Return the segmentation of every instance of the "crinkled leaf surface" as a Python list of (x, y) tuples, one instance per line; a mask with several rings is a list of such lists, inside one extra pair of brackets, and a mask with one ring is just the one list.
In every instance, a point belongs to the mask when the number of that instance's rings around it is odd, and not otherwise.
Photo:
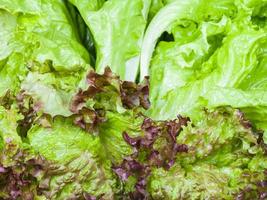
[[(0, 35), (3, 35), (0, 40), (1, 49), (0, 58), (0, 78), (1, 82), (0, 91), (0, 96), (4, 95), (8, 89), (15, 93), (22, 89), (30, 90), (30, 92), (37, 99), (45, 100), (47, 97), (43, 96), (44, 92), (39, 90), (40, 88), (33, 89), (28, 87), (22, 88), (20, 84), (25, 81), (25, 84), (33, 84), (40, 85), (37, 76), (32, 83), (31, 73), (35, 73), (39, 76), (57, 76), (58, 85), (51, 79), (47, 78), (47, 87), (50, 87), (54, 94), (50, 98), (49, 104), (52, 102), (57, 107), (59, 101), (66, 103), (66, 98), (60, 97), (62, 93), (70, 95), (75, 93), (79, 82), (83, 80), (85, 74), (90, 67), (87, 63), (89, 63), (89, 56), (86, 50), (80, 43), (77, 31), (74, 25), (71, 23), (70, 16), (65, 5), (62, 1), (35, 1), (31, 4), (30, 1), (15, 1), (11, 2), (2, 0), (0, 3), (1, 26)], [(59, 112), (46, 109), (52, 105), (47, 105), (47, 102), (43, 101), (45, 112), (54, 115), (58, 114), (67, 115), (70, 113), (62, 111), (65, 104), (58, 105), (61, 107)], [(64, 77), (70, 77), (69, 79)]]
[[(266, 47), (267, 35), (264, 26), (252, 20), (260, 14), (256, 11), (264, 8), (264, 1), (259, 1), (257, 5), (253, 0), (249, 2), (229, 1), (212, 1), (210, 5), (199, 0), (199, 4), (195, 4), (195, 13), (177, 21), (173, 20), (167, 31), (173, 36), (173, 41), (161, 41), (157, 47), (151, 62), (150, 72), (151, 76), (151, 100), (152, 106), (149, 113), (152, 117), (164, 119), (174, 118), (177, 113), (188, 115), (194, 120), (199, 119), (199, 109), (205, 107), (212, 108), (220, 106), (231, 106), (236, 108), (240, 108), (248, 115), (249, 119), (255, 122), (257, 128), (266, 130), (266, 72)], [(204, 5), (208, 5), (206, 9)]]
[(107, 199), (112, 199), (114, 195), (113, 186), (114, 188), (116, 180), (115, 180), (110, 167), (111, 163), (106, 159), (104, 158), (103, 150), (99, 138), (91, 135), (79, 128), (73, 125), (71, 120), (57, 117), (54, 121), (51, 128), (43, 128), (39, 126), (35, 126), (29, 131), (28, 136), (31, 145), (35, 151), (39, 153), (47, 159), (54, 162), (61, 167), (56, 171), (49, 183), (49, 191), (47, 195), (49, 198), (56, 199), (65, 199), (71, 197), (71, 196), (81, 198), (82, 194), (85, 192), (97, 197), (103, 195)]

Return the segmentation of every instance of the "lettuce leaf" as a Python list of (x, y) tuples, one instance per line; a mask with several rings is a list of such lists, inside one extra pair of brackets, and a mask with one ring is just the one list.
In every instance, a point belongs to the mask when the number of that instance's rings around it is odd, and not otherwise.
[(257, 190), (257, 184), (266, 179), (264, 172), (267, 166), (267, 159), (261, 146), (257, 142), (259, 135), (255, 135), (240, 111), (229, 108), (222, 108), (211, 112), (209, 111), (203, 112), (202, 120), (194, 124), (190, 124), (178, 135), (177, 139), (178, 143), (182, 143), (188, 145), (188, 153), (184, 155), (178, 155), (176, 159), (176, 164), (168, 171), (156, 168), (152, 170), (151, 178), (149, 176), (148, 190), (154, 199), (175, 199), (179, 198), (192, 199), (203, 199), (220, 198), (231, 199), (238, 196), (242, 190), (247, 190), (246, 195), (251, 195), (250, 198), (258, 198), (261, 193), (261, 189)]
[(16, 110), (12, 109), (13, 110), (6, 110), (4, 107), (0, 106), (0, 151), (1, 149), (0, 158), (0, 162), (2, 166), (7, 167), (13, 164), (14, 162), (12, 158), (16, 154), (18, 150), (22, 145), (22, 141), (20, 137), (17, 132), (17, 120), (21, 119), (20, 115), (16, 114)]
[(140, 129), (140, 124), (142, 124), (142, 117), (137, 117), (134, 113), (130, 112), (120, 113), (108, 112), (106, 118), (107, 116), (107, 121), (100, 125), (99, 129), (99, 137), (102, 144), (105, 148), (105, 152), (107, 156), (112, 162), (115, 166), (116, 165), (122, 162), (124, 158), (132, 154), (134, 150), (124, 141), (122, 133), (125, 131), (132, 137), (142, 136), (142, 133)]
[[(157, 47), (151, 63), (151, 95), (150, 97), (152, 106), (149, 113), (153, 118), (169, 119), (174, 118), (177, 113), (186, 115), (196, 121), (200, 119), (199, 111), (204, 107), (213, 108), (220, 106), (231, 106), (237, 108), (241, 108), (255, 124), (258, 129), (266, 129), (266, 97), (266, 79), (263, 75), (266, 69), (266, 45), (267, 37), (265, 29), (251, 21), (251, 16), (256, 8), (254, 4), (248, 2), (244, 3), (238, 3), (234, 1), (221, 1), (210, 4), (205, 15), (202, 11), (204, 4), (201, 3), (196, 6), (196, 12), (188, 17), (177, 22), (173, 21), (168, 31), (173, 35), (174, 41), (161, 41)], [(221, 8), (215, 12), (215, 7)], [(261, 9), (265, 5), (261, 4)]]
[[(79, 0), (60, 1), (0, 0), (0, 199), (90, 199), (234, 199), (263, 199), (267, 197), (267, 78), (267, 51), (266, 0), (123, 0)], [(149, 94), (149, 78), (145, 75), (150, 75), (150, 97)]]
[(149, 0), (141, 0), (133, 1), (127, 0), (123, 1), (117, 0), (113, 0), (103, 3), (103, 1), (78, 1), (72, 0), (71, 2), (77, 7), (89, 28), (92, 33), (95, 43), (97, 56), (96, 61), (96, 70), (99, 74), (104, 72), (105, 67), (109, 66), (115, 74), (120, 75), (121, 79), (124, 80), (135, 81), (138, 71), (140, 51), (143, 35), (146, 25), (147, 16), (151, 1)]
[(52, 123), (50, 128), (44, 128), (38, 125), (34, 126), (28, 133), (28, 137), (30, 144), (34, 150), (48, 160), (53, 162), (57, 167), (54, 171), (53, 175), (49, 181), (46, 189), (49, 191), (45, 193), (47, 198), (53, 199), (80, 198), (86, 193), (87, 193), (96, 197), (101, 197), (109, 199), (113, 198), (115, 191), (116, 180), (111, 170), (111, 164), (109, 160), (105, 159), (99, 138), (91, 135), (79, 128), (73, 125), (71, 119), (65, 119), (61, 117), (56, 117)]
[(172, 22), (176, 21), (180, 18), (186, 18), (190, 16), (193, 16), (194, 9), (190, 9), (188, 8), (196, 7), (197, 1), (193, 0), (189, 0), (191, 1), (175, 1), (162, 8), (153, 19), (150, 23), (146, 30), (144, 37), (144, 39), (142, 45), (140, 61), (140, 78), (141, 80), (150, 73), (148, 73), (149, 64), (154, 48), (158, 39), (165, 30), (168, 29)]
[[(0, 5), (1, 25), (0, 35), (4, 35), (1, 39), (1, 49), (6, 49), (0, 55), (0, 77), (1, 81), (0, 92), (1, 97), (9, 90), (15, 94), (22, 89), (28, 90), (30, 87), (21, 87), (21, 82), (27, 82), (24, 84), (39, 85), (38, 79), (32, 80), (32, 72), (38, 76), (46, 76), (50, 77), (57, 76), (57, 81), (61, 84), (57, 84), (50, 78), (46, 79), (47, 84), (54, 92), (54, 99), (48, 102), (58, 102), (59, 97), (62, 93), (66, 96), (75, 93), (80, 82), (83, 84), (85, 74), (90, 67), (88, 64), (90, 62), (88, 53), (85, 48), (81, 45), (76, 28), (71, 22), (69, 13), (64, 3), (60, 1), (35, 1), (33, 4), (28, 1), (14, 1), (11, 3), (8, 1), (0, 1)], [(36, 90), (29, 91), (37, 101), (46, 99), (43, 92)], [(58, 112), (45, 109), (45, 111), (54, 115), (60, 114), (65, 115), (69, 114), (66, 110), (65, 114), (62, 110)], [(43, 101), (44, 107), (48, 107), (47, 102)], [(66, 102), (65, 99), (60, 101)], [(61, 107), (66, 106), (61, 104)]]

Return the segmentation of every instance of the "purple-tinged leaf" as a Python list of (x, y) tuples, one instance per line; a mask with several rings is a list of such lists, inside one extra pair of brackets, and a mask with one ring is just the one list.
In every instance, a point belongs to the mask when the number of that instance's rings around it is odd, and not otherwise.
[(236, 113), (238, 117), (240, 122), (243, 126), (244, 128), (248, 129), (252, 128), (252, 124), (249, 120), (245, 119), (244, 113), (239, 110), (236, 112)]
[(87, 193), (84, 193), (83, 196), (85, 200), (96, 200), (98, 199), (94, 196)]
[(113, 170), (119, 177), (122, 181), (123, 181), (127, 180), (130, 175), (129, 172), (128, 172), (124, 169), (121, 167), (114, 167)]
[(140, 137), (132, 138), (125, 132), (123, 132), (123, 137), (126, 142), (133, 147), (137, 147), (137, 149), (140, 145), (141, 138)]

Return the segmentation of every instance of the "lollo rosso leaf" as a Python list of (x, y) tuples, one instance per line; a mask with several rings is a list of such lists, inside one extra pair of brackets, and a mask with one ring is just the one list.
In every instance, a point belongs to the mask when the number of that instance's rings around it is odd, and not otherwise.
[(245, 188), (240, 191), (237, 195), (235, 199), (238, 200), (252, 199), (256, 197), (254, 196), (257, 196), (259, 200), (263, 200), (267, 198), (267, 170), (264, 171), (265, 176), (264, 180), (258, 181), (254, 183), (252, 183)]
[(26, 150), (19, 150), (13, 158), (14, 163), (12, 166), (4, 167), (0, 163), (0, 195), (1, 199), (12, 200), (22, 199), (29, 200), (34, 200), (37, 195), (37, 191), (40, 189), (38, 185), (38, 179), (44, 175), (47, 171), (49, 164), (45, 159), (40, 156), (33, 156)]
[(25, 137), (27, 133), (27, 132), (31, 127), (31, 126), (37, 117), (37, 113), (40, 109), (42, 106), (43, 105), (39, 102), (34, 102), (32, 97), (22, 90), (16, 97), (16, 101), (18, 106), (19, 112), (20, 113), (23, 115), (23, 119), (19, 120), (18, 122), (18, 126), (19, 132), (22, 137)]
[(148, 109), (150, 105), (149, 98), (149, 90), (148, 83), (149, 85), (148, 77), (142, 84), (137, 84), (133, 82), (125, 81), (121, 81), (118, 76), (112, 73), (111, 69), (107, 66), (103, 74), (99, 74), (93, 71), (92, 71), (87, 75), (86, 79), (89, 86), (86, 90), (79, 90), (77, 94), (73, 97), (70, 109), (74, 114), (74, 123), (83, 129), (89, 131), (93, 130), (97, 130), (97, 125), (105, 121), (106, 111), (116, 111), (126, 109), (134, 109), (141, 108)]
[(121, 164), (113, 167), (113, 171), (119, 178), (122, 182), (126, 183), (130, 176), (137, 178), (134, 187), (134, 191), (130, 192), (128, 195), (130, 199), (148, 199), (149, 195), (146, 190), (147, 183), (147, 179), (150, 175), (152, 167), (163, 168), (167, 170), (171, 168), (175, 161), (177, 154), (184, 152), (184, 153), (188, 152), (188, 147), (184, 144), (177, 144), (176, 139), (183, 127), (188, 125), (189, 118), (185, 118), (181, 116), (178, 116), (177, 119), (168, 121), (154, 121), (149, 118), (145, 118), (141, 126), (141, 129), (144, 134), (142, 136), (134, 137), (130, 137), (127, 132), (123, 132), (123, 138), (128, 144), (134, 148), (134, 153), (129, 156), (125, 158)]
[(150, 107), (149, 96), (149, 81), (148, 77), (145, 77), (143, 84), (142, 83), (138, 85), (133, 82), (125, 81), (122, 82), (120, 86), (121, 97), (123, 105), (127, 108), (130, 109), (140, 106), (144, 108), (144, 109), (148, 109)]
[[(178, 115), (178, 118), (174, 120), (156, 122), (149, 118), (144, 119), (144, 121), (141, 127), (144, 133), (144, 137), (138, 137), (132, 138), (125, 132), (123, 133), (123, 137), (126, 142), (137, 150), (137, 152), (144, 150), (149, 152), (148, 158), (150, 158), (152, 163), (154, 163), (154, 159), (157, 161), (161, 160), (162, 162), (158, 165), (161, 167), (166, 166), (166, 164), (170, 167), (173, 160), (178, 152), (187, 152), (188, 150), (187, 146), (183, 144), (177, 144), (176, 139), (183, 126), (186, 126), (190, 118), (184, 118)], [(157, 144), (158, 142), (162, 142), (161, 144)], [(170, 163), (166, 163), (167, 160)]]
[(6, 110), (10, 110), (12, 105), (16, 105), (16, 110), (17, 108), (18, 113), (22, 115), (22, 119), (19, 119), (17, 123), (18, 123), (18, 131), (20, 135), (20, 136), (25, 137), (28, 131), (35, 120), (36, 120), (38, 112), (41, 108), (42, 106), (41, 102), (34, 102), (33, 98), (29, 95), (26, 91), (22, 90), (16, 95), (12, 94), (10, 90), (8, 90), (4, 96), (0, 97), (0, 106), (3, 106)]

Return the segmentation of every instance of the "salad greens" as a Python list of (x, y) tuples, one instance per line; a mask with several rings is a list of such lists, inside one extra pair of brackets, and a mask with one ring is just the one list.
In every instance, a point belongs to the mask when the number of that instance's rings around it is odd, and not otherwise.
[(119, 75), (123, 79), (135, 81), (138, 71), (140, 51), (143, 34), (146, 26), (146, 22), (151, 0), (138, 0), (134, 1), (128, 0), (120, 1), (120, 0), (104, 1), (93, 1), (89, 3), (85, 1), (72, 0), (71, 2), (77, 7), (89, 28), (92, 33), (95, 43), (97, 56), (96, 63), (96, 71), (102, 73), (106, 66), (110, 66), (113, 72)]
[(267, 198), (267, 18), (267, 0), (259, 0), (81, 0), (0, 0), (0, 199), (13, 200), (51, 200), (82, 199), (90, 200), (143, 199), (235, 199), (242, 200)]
[[(184, 15), (179, 10), (185, 4), (180, 4), (176, 1), (158, 12), (159, 18), (155, 17), (150, 24), (147, 30), (143, 45), (143, 63), (141, 55), (141, 68), (143, 68), (143, 75), (147, 74), (149, 58), (153, 50), (153, 46), (152, 37), (154, 42), (163, 31), (168, 31), (173, 37), (173, 41), (161, 41), (155, 49), (155, 53), (151, 60), (150, 74), (151, 78), (151, 100), (152, 104), (151, 115), (163, 119), (175, 117), (176, 113), (184, 114), (192, 118), (197, 118), (197, 109), (203, 107), (212, 108), (220, 106), (231, 106), (237, 108), (241, 108), (259, 129), (266, 129), (266, 122), (261, 121), (266, 118), (266, 88), (266, 52), (267, 36), (266, 27), (261, 23), (251, 20), (258, 16), (262, 21), (266, 21), (265, 17), (261, 17), (262, 13), (257, 13), (256, 8), (252, 6), (252, 2), (247, 2), (239, 3), (235, 1), (211, 1), (212, 3), (206, 5), (206, 1), (198, 1), (190, 6), (190, 9), (183, 9)], [(176, 18), (167, 18), (173, 22), (169, 22), (168, 28), (163, 27), (161, 14), (167, 17), (164, 13), (168, 13), (170, 9), (174, 9), (180, 14), (182, 19)], [(264, 9), (267, 4), (262, 1), (258, 9)], [(157, 27), (157, 23), (161, 24), (162, 30)], [(160, 31), (156, 33), (155, 29)]]

